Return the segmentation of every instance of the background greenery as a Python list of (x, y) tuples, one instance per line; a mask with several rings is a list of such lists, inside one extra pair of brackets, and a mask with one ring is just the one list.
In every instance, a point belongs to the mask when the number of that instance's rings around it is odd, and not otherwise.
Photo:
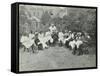
[(56, 26), (58, 30), (65, 30), (67, 29), (73, 31), (78, 31), (85, 32), (89, 33), (92, 38), (92, 42), (93, 40), (95, 44), (96, 40), (96, 9), (88, 8), (83, 8), (67, 7), (65, 9), (65, 7), (62, 9), (58, 7), (47, 7), (45, 6), (41, 7), (33, 6), (35, 7), (31, 6), (27, 6), (28, 5), (24, 6), (20, 6), (19, 11), (19, 15), (20, 31), (20, 36), (25, 33), (29, 33), (32, 29), (33, 32), (38, 31), (47, 31), (51, 23), (54, 23)]

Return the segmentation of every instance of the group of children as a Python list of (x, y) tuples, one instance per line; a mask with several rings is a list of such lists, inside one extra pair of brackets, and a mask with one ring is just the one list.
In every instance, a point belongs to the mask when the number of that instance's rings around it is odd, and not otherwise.
[[(90, 38), (91, 37), (87, 34), (80, 32), (74, 32), (66, 30), (64, 32), (62, 31), (59, 32), (54, 24), (53, 24), (49, 27), (48, 31), (44, 32), (40, 31), (41, 32), (37, 32), (33, 33), (31, 30), (30, 34), (27, 35), (29, 36), (25, 36), (23, 35), (20, 40), (21, 44), (24, 46), (24, 50), (26, 50), (26, 48), (29, 52), (29, 48), (32, 48), (32, 52), (38, 52), (38, 50), (41, 50), (49, 48), (51, 46), (57, 45), (62, 46), (64, 46), (74, 51), (72, 51), (72, 54), (77, 55), (75, 54), (79, 55), (83, 54), (83, 52), (82, 48), (84, 48), (84, 43), (86, 46), (86, 44)], [(86, 52), (88, 53), (88, 49)]]

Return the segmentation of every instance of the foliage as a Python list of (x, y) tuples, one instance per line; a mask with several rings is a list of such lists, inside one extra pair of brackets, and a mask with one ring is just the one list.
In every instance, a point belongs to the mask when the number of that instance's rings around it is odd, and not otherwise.
[[(51, 15), (48, 10), (44, 9), (39, 10), (39, 12), (43, 13), (38, 16), (40, 16), (39, 19), (40, 19), (39, 28), (37, 29), (44, 30), (46, 31), (51, 23), (54, 23), (58, 29), (59, 30), (64, 30), (68, 29), (74, 31), (82, 31), (82, 32), (84, 31), (92, 34), (90, 35), (92, 36), (96, 36), (96, 9), (82, 8), (76, 8), (68, 7), (67, 9), (67, 13), (69, 14), (65, 14), (62, 18), (58, 16), (52, 18)], [(19, 13), (19, 21), (21, 26), (20, 27), (20, 33), (21, 33), (25, 32), (23, 30), (23, 28), (28, 28), (28, 30), (31, 29), (31, 30), (35, 30), (33, 21), (33, 20), (30, 18), (34, 16), (37, 17), (37, 15), (33, 15), (33, 13), (36, 13), (37, 14), (36, 10), (35, 12), (33, 6), (31, 10), (29, 10), (24, 6), (20, 6)], [(25, 26), (25, 23), (27, 23), (29, 27)], [(94, 38), (95, 40), (95, 37)]]
[(51, 17), (49, 13), (47, 12), (49, 11), (45, 11), (42, 15), (41, 19), (41, 23), (44, 25), (45, 25), (50, 21)]

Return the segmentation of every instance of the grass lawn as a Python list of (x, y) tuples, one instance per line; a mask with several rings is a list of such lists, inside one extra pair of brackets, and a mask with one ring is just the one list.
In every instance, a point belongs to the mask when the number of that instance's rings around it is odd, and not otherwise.
[(96, 65), (96, 58), (95, 54), (85, 55), (77, 56), (72, 54), (72, 51), (66, 48), (62, 47), (54, 46), (56, 47), (51, 47), (47, 49), (42, 50), (37, 53), (28, 52), (24, 52), (22, 47), (20, 50), (19, 64), (20, 62), (19, 69), (21, 71), (30, 71), (39, 70), (58, 69), (62, 69), (67, 68), (65, 69), (71, 68), (75, 68), (90, 67), (95, 67)]

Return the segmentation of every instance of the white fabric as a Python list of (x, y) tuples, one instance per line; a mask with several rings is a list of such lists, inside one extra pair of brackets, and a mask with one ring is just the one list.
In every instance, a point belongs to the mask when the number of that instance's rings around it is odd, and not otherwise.
[(69, 33), (66, 32), (64, 35), (65, 36), (69, 36)]
[(20, 41), (26, 48), (30, 48), (34, 43), (34, 39), (32, 39), (26, 36), (22, 36)]
[(35, 37), (35, 35), (33, 34), (29, 34), (29, 38), (31, 39)]
[(48, 47), (46, 43), (46, 38), (45, 37), (41, 39), (40, 42), (43, 46), (43, 48), (44, 48)]
[(77, 40), (75, 44), (76, 44), (76, 45), (78, 49), (80, 45), (84, 43), (80, 40)]
[(54, 27), (50, 26), (49, 29), (51, 33), (58, 31), (57, 30), (56, 26), (52, 26)]
[(72, 49), (74, 49), (76, 44), (76, 41), (74, 40), (69, 42), (69, 47), (70, 45)]
[(46, 42), (50, 40), (52, 38), (51, 35), (51, 31), (50, 33), (49, 31), (45, 33), (45, 38)]
[(65, 45), (65, 42), (70, 40), (71, 38), (71, 34), (69, 37), (64, 39), (63, 42)]
[(44, 33), (42, 33), (40, 34), (39, 32), (38, 37), (41, 42), (44, 37)]
[(50, 38), (50, 43), (53, 43), (54, 39), (53, 41), (53, 38)]
[(51, 43), (53, 43), (53, 38), (51, 36), (51, 32), (47, 31), (49, 32), (46, 32), (45, 37), (46, 42), (48, 42), (50, 40)]
[(90, 36), (88, 34), (87, 38), (90, 39)]
[(72, 36), (70, 34), (69, 37), (66, 39), (68, 40), (72, 38)]
[(61, 32), (59, 32), (58, 37), (59, 37), (59, 41), (62, 41), (63, 43), (64, 39), (64, 34)]
[(40, 34), (39, 37), (40, 42), (43, 46), (43, 48), (44, 48), (48, 47), (46, 43), (47, 42), (47, 38), (43, 35), (45, 34)]
[(74, 34), (72, 32), (71, 37), (74, 38)]
[(66, 43), (66, 39), (64, 39), (63, 42), (64, 45)]

